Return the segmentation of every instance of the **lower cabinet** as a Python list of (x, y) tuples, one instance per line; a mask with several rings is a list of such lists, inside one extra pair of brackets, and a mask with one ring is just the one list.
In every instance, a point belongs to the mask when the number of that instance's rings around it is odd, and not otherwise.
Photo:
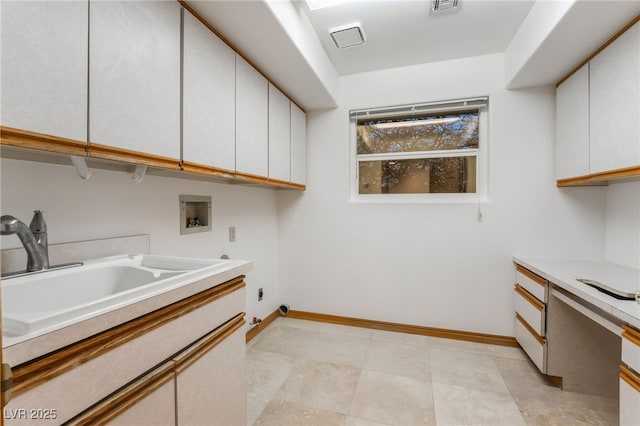
[(246, 422), (246, 403), (244, 363), (245, 341), (243, 330), (244, 320), (242, 314), (195, 342), (175, 357), (160, 366), (69, 421), (69, 425), (86, 425), (97, 424), (120, 425), (240, 425)]
[(176, 364), (176, 425), (246, 425), (245, 345), (245, 337), (243, 329), (244, 320), (228, 337), (211, 335), (174, 359)]
[(6, 425), (78, 425), (101, 424), (126, 425), (217, 425), (245, 424), (246, 414), (244, 325), (245, 291), (244, 277), (240, 276), (52, 353), (15, 367), (13, 396), (4, 410)]
[(546, 280), (520, 265), (516, 265), (516, 284), (514, 289), (515, 323), (515, 337), (519, 344), (542, 373), (547, 373), (547, 351), (546, 328), (546, 301), (548, 297), (548, 284)]

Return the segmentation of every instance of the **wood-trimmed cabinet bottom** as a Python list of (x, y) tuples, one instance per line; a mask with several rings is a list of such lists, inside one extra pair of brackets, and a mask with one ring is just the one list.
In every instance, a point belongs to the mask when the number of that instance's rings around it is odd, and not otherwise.
[(148, 424), (169, 426), (204, 424), (214, 426), (246, 423), (246, 391), (244, 362), (245, 358), (244, 325), (244, 314), (239, 314), (231, 320), (197, 341), (179, 354), (69, 421), (68, 425), (80, 426), (97, 424), (119, 425)]

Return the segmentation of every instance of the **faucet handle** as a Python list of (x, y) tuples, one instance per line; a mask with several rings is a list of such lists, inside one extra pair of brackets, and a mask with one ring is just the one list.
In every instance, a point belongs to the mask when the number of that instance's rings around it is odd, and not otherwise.
[(43, 211), (39, 210), (34, 210), (34, 215), (30, 224), (30, 229), (34, 234), (39, 233), (47, 233), (47, 228), (45, 220), (44, 221)]

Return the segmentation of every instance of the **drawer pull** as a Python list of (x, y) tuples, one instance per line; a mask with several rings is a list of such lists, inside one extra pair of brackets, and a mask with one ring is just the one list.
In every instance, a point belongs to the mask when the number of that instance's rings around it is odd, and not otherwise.
[(544, 303), (539, 300), (528, 292), (522, 287), (518, 284), (516, 284), (515, 287), (515, 291), (531, 304), (537, 309), (541, 312), (544, 308)]
[(529, 278), (538, 284), (542, 286), (546, 286), (546, 280), (543, 278), (523, 267), (519, 265), (516, 265), (516, 270)]
[(630, 385), (633, 388), (640, 393), (640, 377), (634, 372), (622, 364), (620, 367), (620, 378)]
[(525, 321), (517, 312), (516, 314), (516, 318), (539, 343), (544, 346), (545, 344), (545, 340)]
[(623, 330), (622, 336), (631, 342), (637, 345), (638, 346), (640, 346), (640, 331), (637, 330), (623, 323), (622, 327), (624, 331)]

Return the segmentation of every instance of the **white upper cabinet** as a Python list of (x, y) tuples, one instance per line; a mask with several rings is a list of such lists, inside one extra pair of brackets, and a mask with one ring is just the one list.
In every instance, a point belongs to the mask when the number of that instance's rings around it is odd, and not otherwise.
[(295, 104), (291, 103), (291, 183), (306, 185), (306, 114), (299, 108)]
[(291, 178), (291, 144), (290, 103), (289, 99), (270, 83), (269, 86), (269, 127), (268, 131), (269, 137), (269, 178), (289, 182)]
[(88, 2), (66, 1), (45, 2), (11, 1), (2, 1), (0, 5), (1, 11), (1, 125), (86, 142), (87, 138), (87, 77), (88, 32), (87, 28)]
[(613, 170), (640, 164), (640, 23), (637, 23), (590, 61), (590, 172), (594, 173)]
[(556, 178), (560, 179), (581, 176), (589, 174), (589, 66), (587, 63), (556, 89)]
[(224, 169), (235, 172), (235, 53), (203, 24), (187, 11), (184, 11), (183, 92), (183, 160)]
[(236, 54), (236, 172), (264, 177), (268, 176), (268, 81), (242, 58)]
[(178, 2), (164, 1), (90, 1), (90, 54), (89, 58), (90, 86), (90, 142), (176, 159), (180, 159), (180, 40), (181, 8)]

